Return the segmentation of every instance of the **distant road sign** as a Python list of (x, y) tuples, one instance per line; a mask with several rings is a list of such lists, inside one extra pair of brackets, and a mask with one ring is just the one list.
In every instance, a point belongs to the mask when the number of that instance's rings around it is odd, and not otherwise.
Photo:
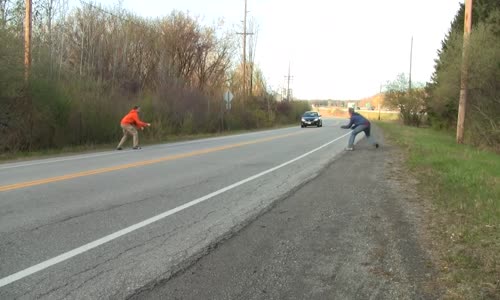
[(232, 95), (231, 91), (228, 90), (224, 93), (223, 98), (226, 103), (230, 103), (231, 102), (233, 98), (233, 93)]

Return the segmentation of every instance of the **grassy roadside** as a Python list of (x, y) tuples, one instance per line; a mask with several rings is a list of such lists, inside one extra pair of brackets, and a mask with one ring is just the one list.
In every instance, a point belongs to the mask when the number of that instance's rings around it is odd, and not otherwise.
[[(94, 152), (114, 150), (122, 135), (117, 135), (117, 139), (115, 143), (109, 144), (95, 144), (76, 146), (67, 147), (59, 149), (51, 149), (40, 151), (9, 153), (0, 153), (0, 163), (11, 161), (19, 161), (43, 158), (48, 158), (71, 154), (82, 154)], [(195, 140), (201, 139), (234, 135), (268, 130), (285, 128), (294, 126), (290, 124), (288, 125), (280, 125), (268, 128), (255, 129), (251, 130), (241, 130), (227, 131), (219, 133), (207, 134), (181, 135), (174, 135), (163, 141), (152, 141), (147, 135), (142, 132), (139, 133), (140, 142), (141, 146), (167, 143), (171, 143)], [(131, 136), (124, 147), (131, 147), (132, 140)]]
[(408, 169), (419, 179), (419, 187), (425, 197), (429, 199), (434, 210), (430, 217), (432, 221), (430, 225), (432, 237), (437, 246), (437, 252), (439, 256), (441, 279), (446, 288), (445, 299), (500, 299), (500, 156), (494, 153), (455, 143), (453, 134), (426, 129), (402, 126), (397, 123), (378, 122), (388, 138), (403, 148), (406, 153)]
[[(383, 112), (380, 115), (381, 121), (394, 121), (398, 120), (400, 115), (399, 113)], [(359, 113), (368, 119), (371, 120), (375, 121), (378, 120), (379, 114), (377, 111), (360, 111)]]

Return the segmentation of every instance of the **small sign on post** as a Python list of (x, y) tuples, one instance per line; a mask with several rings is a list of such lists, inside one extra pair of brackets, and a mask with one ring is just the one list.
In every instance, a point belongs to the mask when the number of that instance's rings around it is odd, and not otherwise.
[(223, 95), (223, 100), (225, 101), (226, 105), (226, 109), (229, 110), (231, 109), (231, 102), (234, 96), (233, 95), (231, 92), (232, 91), (227, 90)]

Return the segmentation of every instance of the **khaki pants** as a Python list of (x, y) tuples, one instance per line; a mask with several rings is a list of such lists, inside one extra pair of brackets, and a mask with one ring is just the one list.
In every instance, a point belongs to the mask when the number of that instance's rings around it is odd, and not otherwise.
[(137, 147), (138, 145), (139, 140), (138, 137), (138, 132), (136, 128), (132, 125), (128, 124), (121, 124), (121, 127), (123, 131), (123, 136), (120, 142), (117, 147), (117, 148), (121, 148), (124, 143), (126, 142), (128, 135), (132, 135), (133, 137), (133, 147)]

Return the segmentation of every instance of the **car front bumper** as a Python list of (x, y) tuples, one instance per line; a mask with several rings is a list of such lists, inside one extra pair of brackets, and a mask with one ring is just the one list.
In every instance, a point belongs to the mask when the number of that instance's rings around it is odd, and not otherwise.
[(320, 120), (314, 121), (309, 121), (305, 120), (307, 121), (301, 121), (301, 126), (316, 126), (320, 124)]

